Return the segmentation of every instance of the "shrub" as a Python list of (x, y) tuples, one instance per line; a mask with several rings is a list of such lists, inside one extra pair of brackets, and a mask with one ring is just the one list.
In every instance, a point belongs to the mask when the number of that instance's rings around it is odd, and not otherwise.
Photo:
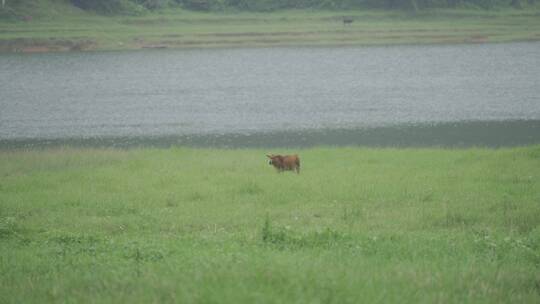
[(145, 9), (142, 5), (138, 4), (135, 2), (127, 0), (71, 0), (72, 4), (82, 9), (87, 10), (94, 11), (98, 13), (111, 15), (114, 14), (118, 14), (139, 15), (143, 13)]

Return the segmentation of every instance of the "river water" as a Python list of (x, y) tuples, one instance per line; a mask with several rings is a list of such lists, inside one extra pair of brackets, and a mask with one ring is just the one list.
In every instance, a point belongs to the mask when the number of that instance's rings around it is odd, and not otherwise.
[(0, 54), (0, 147), (33, 146), (68, 143), (117, 146), (178, 144), (216, 146), (400, 145), (477, 145), (502, 146), (540, 143), (540, 42), (525, 43), (368, 47), (306, 47), (170, 50), (26, 54)]

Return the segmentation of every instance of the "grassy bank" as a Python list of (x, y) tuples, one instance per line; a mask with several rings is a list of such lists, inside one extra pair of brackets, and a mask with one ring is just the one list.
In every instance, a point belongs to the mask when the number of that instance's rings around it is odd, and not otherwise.
[(117, 303), (177, 302), (182, 303), (363, 303), (386, 302), (413, 303), (423, 302), (538, 303), (540, 296), (540, 146), (492, 150), (318, 148), (298, 151), (302, 159), (302, 174), (277, 174), (267, 163), (262, 150), (223, 150), (178, 148), (158, 150), (58, 149), (30, 152), (0, 152), (0, 303), (80, 302)]
[[(180, 9), (171, 9), (148, 13), (141, 16), (102, 16), (69, 7), (65, 7), (58, 3), (54, 6), (30, 11), (25, 20), (0, 20), (0, 52), (26, 52), (80, 50), (111, 50), (124, 49), (253, 46), (322, 45), (373, 45), (451, 43), (471, 43), (525, 41), (540, 41), (540, 22), (538, 6), (522, 10), (509, 9), (497, 10), (454, 10), (450, 9), (426, 10), (415, 13), (404, 11), (310, 11), (306, 10), (265, 13), (236, 12), (232, 13), (209, 13), (188, 11)], [(346, 26), (342, 22), (344, 15), (355, 20)]]

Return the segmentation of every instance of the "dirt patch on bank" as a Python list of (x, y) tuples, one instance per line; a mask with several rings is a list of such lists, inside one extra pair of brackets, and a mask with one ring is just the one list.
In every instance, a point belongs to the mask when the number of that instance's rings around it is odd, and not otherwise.
[(75, 51), (79, 51), (92, 50), (98, 48), (94, 41), (86, 39), (40, 39), (22, 38), (13, 39), (0, 40), (0, 52), (36, 53), (41, 52)]
[(485, 43), (489, 41), (489, 37), (486, 35), (473, 35), (466, 39), (465, 42), (474, 43)]

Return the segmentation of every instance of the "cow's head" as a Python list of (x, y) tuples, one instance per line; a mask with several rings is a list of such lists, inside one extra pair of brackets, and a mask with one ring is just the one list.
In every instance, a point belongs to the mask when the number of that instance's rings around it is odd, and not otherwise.
[(280, 155), (269, 154), (265, 155), (269, 158), (269, 165), (274, 165), (272, 166), (278, 167), (280, 166), (282, 162), (281, 157)]

